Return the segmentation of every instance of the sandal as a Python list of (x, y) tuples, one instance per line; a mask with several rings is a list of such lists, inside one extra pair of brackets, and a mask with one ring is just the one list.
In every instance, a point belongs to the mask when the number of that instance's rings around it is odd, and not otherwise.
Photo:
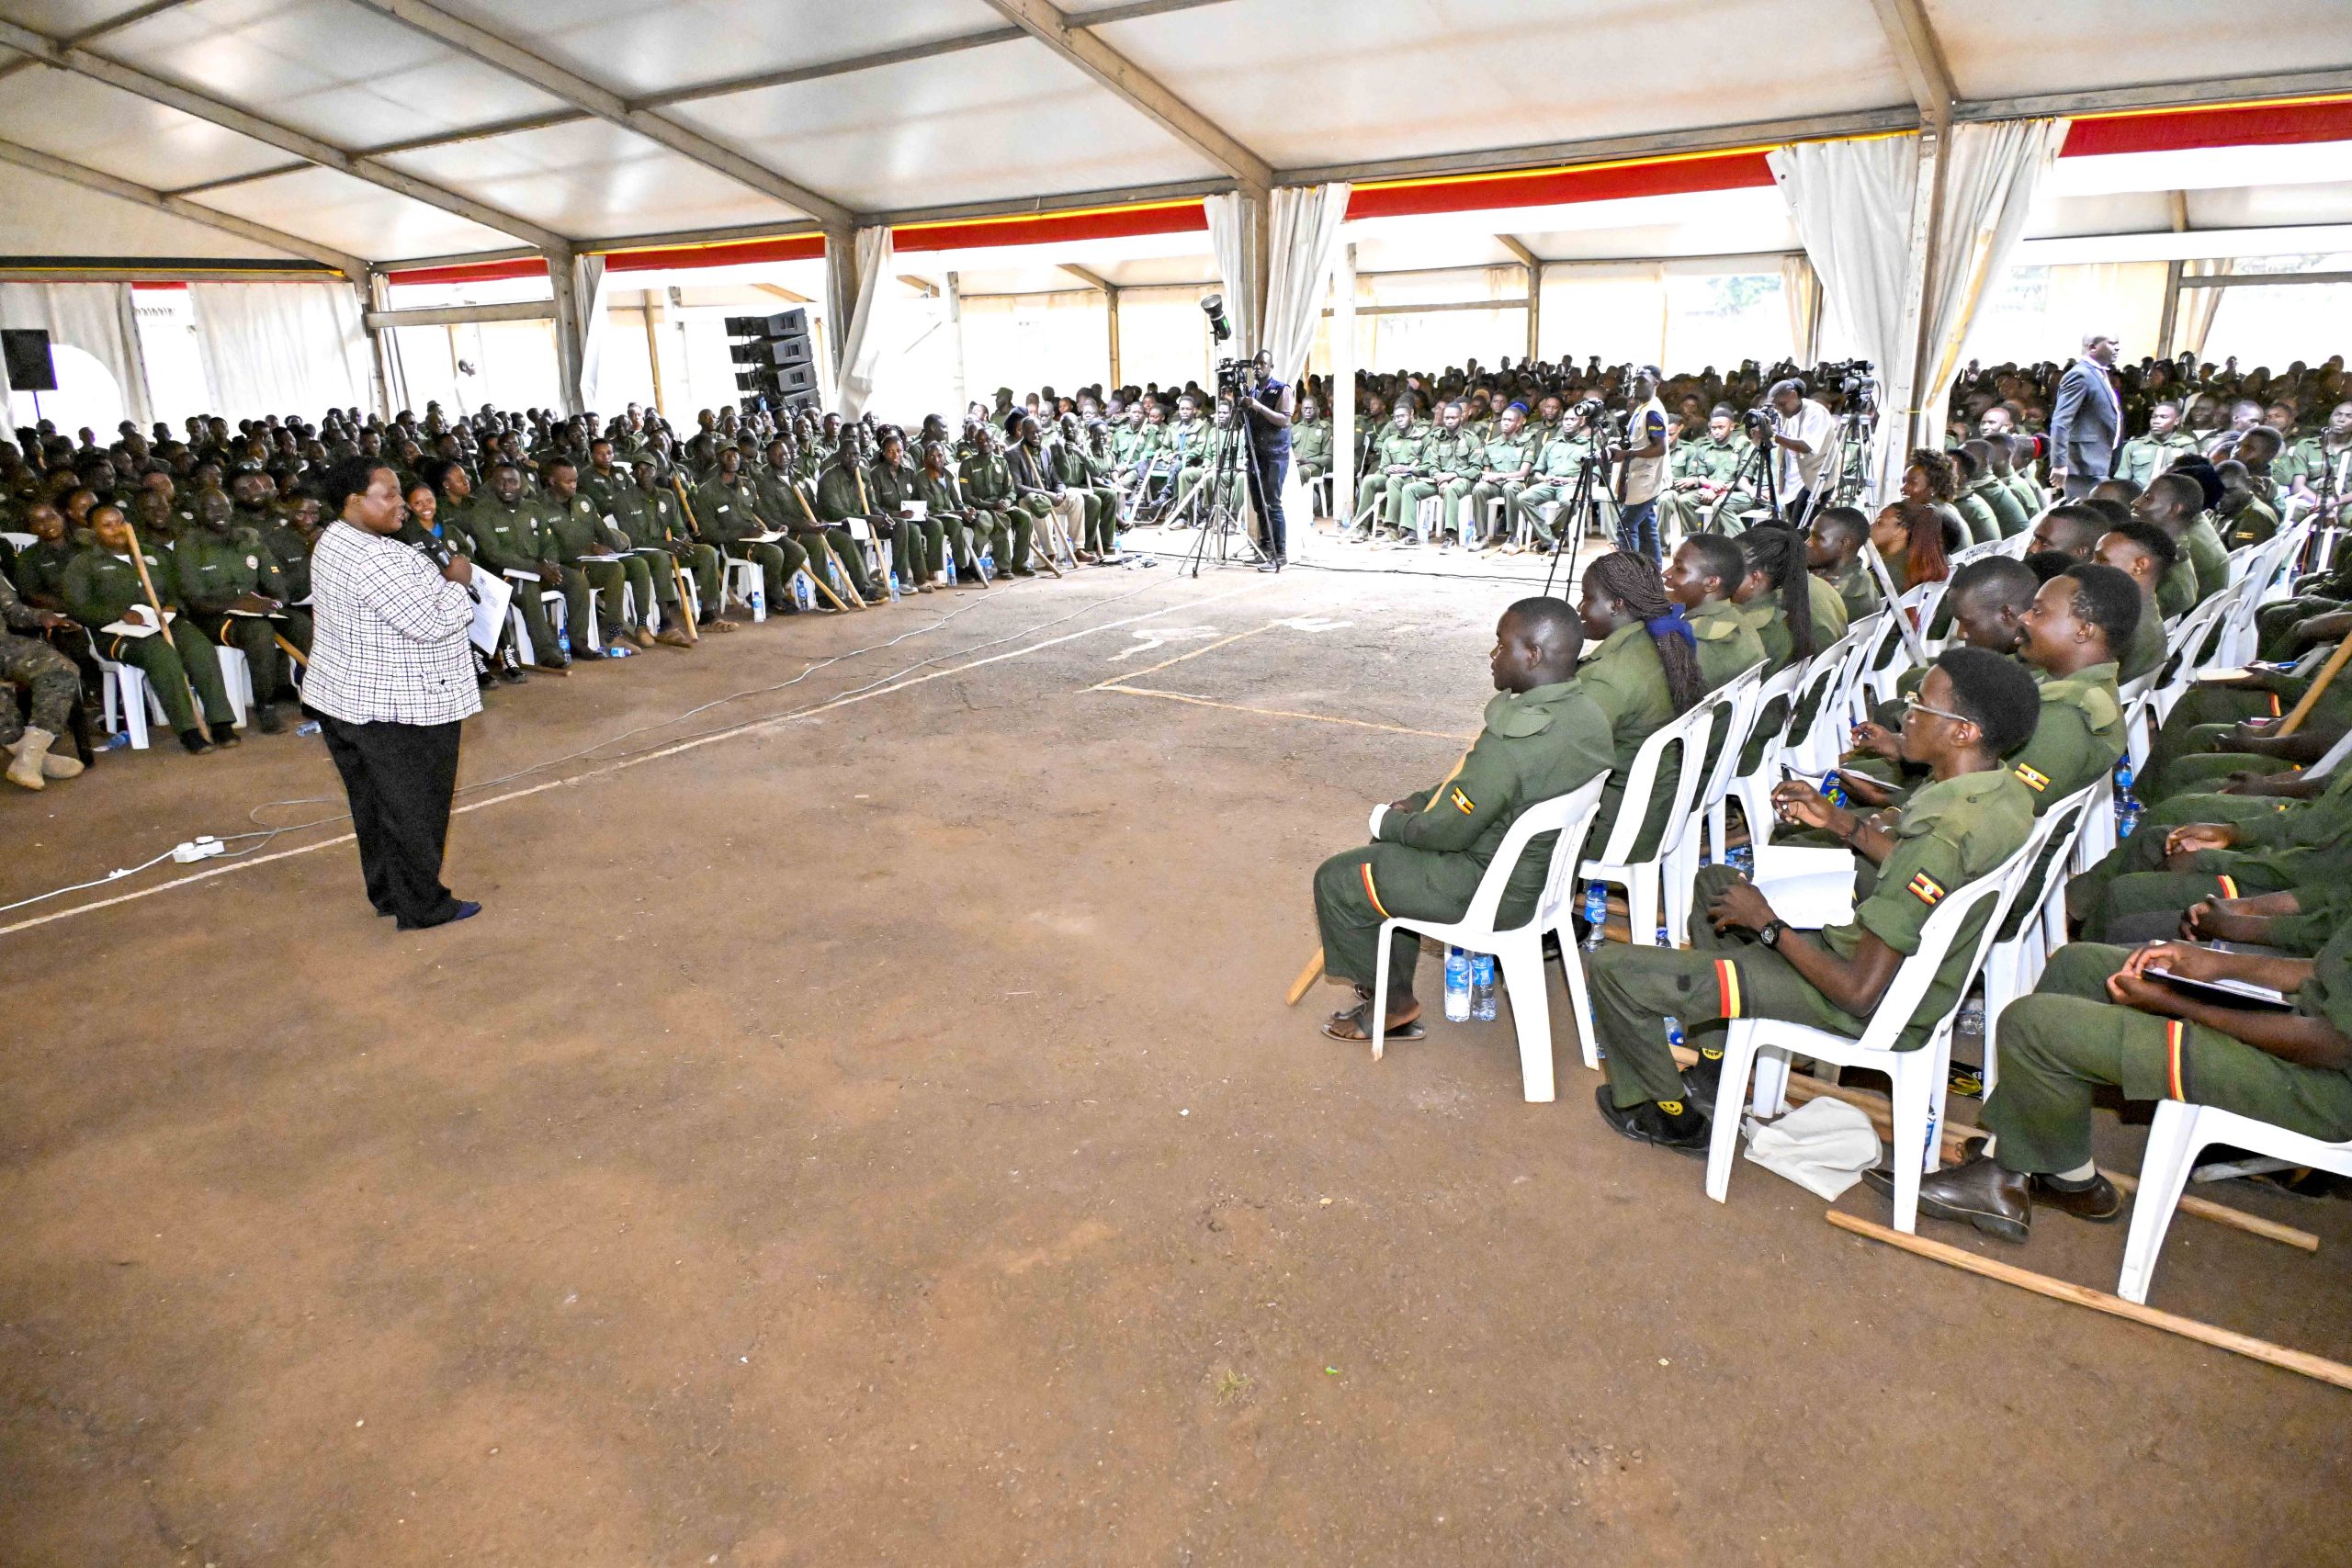
[[(1367, 1003), (1346, 1013), (1336, 1015), (1323, 1026), (1322, 1032), (1329, 1038), (1350, 1043), (1370, 1043), (1372, 1040)], [(1389, 1025), (1384, 1032), (1386, 1041), (1416, 1041), (1425, 1039), (1428, 1032), (1417, 1013), (1412, 1021)]]

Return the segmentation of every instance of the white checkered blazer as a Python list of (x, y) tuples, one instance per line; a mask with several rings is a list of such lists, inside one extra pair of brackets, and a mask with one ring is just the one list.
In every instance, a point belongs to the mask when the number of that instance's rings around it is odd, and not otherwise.
[(481, 708), (468, 638), (475, 604), (466, 587), (445, 581), (430, 559), (391, 538), (370, 534), (338, 519), (324, 531), (313, 551), (311, 571), (315, 641), (301, 690), (304, 705), (350, 723), (440, 724), (463, 719)]

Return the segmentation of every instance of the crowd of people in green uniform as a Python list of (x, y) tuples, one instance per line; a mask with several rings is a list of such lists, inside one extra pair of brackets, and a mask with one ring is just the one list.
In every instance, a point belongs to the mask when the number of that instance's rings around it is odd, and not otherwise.
[[(2041, 813), (2112, 773), (2126, 754), (2126, 692), (2143, 689), (2166, 657), (2168, 635), (2286, 522), (2352, 522), (2352, 405), (2334, 361), (2229, 429), (2181, 434), (2171, 397), (2142, 402), (2114, 477), (2071, 503), (2043, 486), (2037, 409), (2011, 395), (2049, 379), (1970, 373), (1956, 398), (1951, 447), (1908, 454), (1897, 498), (1872, 515), (1847, 506), (1686, 533), (1662, 572), (1645, 551), (1615, 550), (1589, 563), (1577, 604), (1523, 599), (1498, 622), (1490, 666), (1497, 690), (1476, 743), (1433, 785), (1373, 809), (1369, 843), (1325, 861), (1312, 886), (1328, 976), (1355, 992), (1323, 1029), (1337, 1040), (1370, 1039), (1375, 1007), (1392, 1040), (1425, 1033), (1413, 981), (1419, 939), (1394, 933), (1387, 994), (1374, 996), (1381, 927), (1392, 918), (1457, 921), (1511, 824), (1527, 807), (1608, 775), (1586, 852), (1611, 840), (1632, 763), (1645, 742), (1746, 670), (1802, 664), (1884, 603), (1864, 546), (1875, 547), (1894, 589), (1945, 583), (1929, 638), (1940, 646), (1852, 736), (1838, 773), (1843, 801), (1799, 777), (1771, 791), (1776, 840), (1849, 852), (1857, 889), (1850, 919), (1801, 931), (1733, 864), (1701, 869), (1679, 944), (1601, 943), (1585, 960), (1603, 1070), (1599, 1113), (1628, 1138), (1695, 1156), (1708, 1147), (1728, 1022), (1770, 1016), (1859, 1037), (1938, 906), (2014, 855)], [(2122, 1200), (2092, 1161), (2092, 1103), (2100, 1090), (2220, 1106), (2332, 1142), (2352, 1135), (2352, 766), (2331, 765), (2352, 729), (2352, 680), (2332, 683), (2324, 661), (2352, 631), (2352, 549), (2258, 613), (2262, 666), (2208, 673), (2170, 711), (2132, 787), (2145, 817), (2064, 894), (2074, 940), (1999, 1020), (2000, 1074), (1980, 1111), (1989, 1139), (1922, 1184), (1921, 1213), (2022, 1241), (2037, 1203), (2095, 1221), (2116, 1218)], [(1899, 1038), (1916, 1049), (1953, 1010), (1986, 907), (1962, 928)], [(1496, 924), (1521, 924), (1532, 912), (1551, 846), (1545, 835), (1514, 866)], [(2290, 1004), (2277, 1011), (2222, 1005), (2165, 981), (2165, 975), (2274, 987)], [(1632, 859), (1655, 851), (1679, 761), (1670, 754), (1647, 801)], [(1951, 567), (1971, 543), (2024, 540)], [(1446, 400), (1426, 443), (1461, 426)], [(2278, 718), (2318, 689), (2291, 735)], [(1688, 1034), (1687, 1062), (1671, 1050), (1668, 1020)], [(2297, 434), (2316, 400), (2321, 428)], [(1884, 1165), (1865, 1179), (1891, 1192)]]

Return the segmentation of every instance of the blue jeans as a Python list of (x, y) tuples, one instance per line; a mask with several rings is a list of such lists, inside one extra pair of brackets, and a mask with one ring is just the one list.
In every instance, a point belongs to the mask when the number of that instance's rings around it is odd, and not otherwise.
[(1264, 545), (1269, 555), (1276, 560), (1286, 560), (1286, 531), (1281, 499), (1292, 454), (1286, 446), (1274, 452), (1261, 451), (1253, 446), (1250, 449), (1249, 469), (1264, 529)]
[(1626, 551), (1645, 553), (1654, 562), (1660, 558), (1661, 547), (1656, 499), (1645, 502), (1623, 506), (1621, 513), (1618, 546)]

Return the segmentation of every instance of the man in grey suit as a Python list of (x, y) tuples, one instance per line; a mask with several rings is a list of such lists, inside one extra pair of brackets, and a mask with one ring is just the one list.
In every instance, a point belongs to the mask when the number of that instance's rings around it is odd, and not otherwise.
[(2112, 473), (2115, 452), (2120, 441), (2121, 409), (2109, 374), (2120, 347), (2114, 336), (2093, 333), (2083, 339), (2083, 356), (2068, 367), (2061, 380), (2051, 422), (2051, 482), (2063, 482), (2066, 498), (2078, 501)]

